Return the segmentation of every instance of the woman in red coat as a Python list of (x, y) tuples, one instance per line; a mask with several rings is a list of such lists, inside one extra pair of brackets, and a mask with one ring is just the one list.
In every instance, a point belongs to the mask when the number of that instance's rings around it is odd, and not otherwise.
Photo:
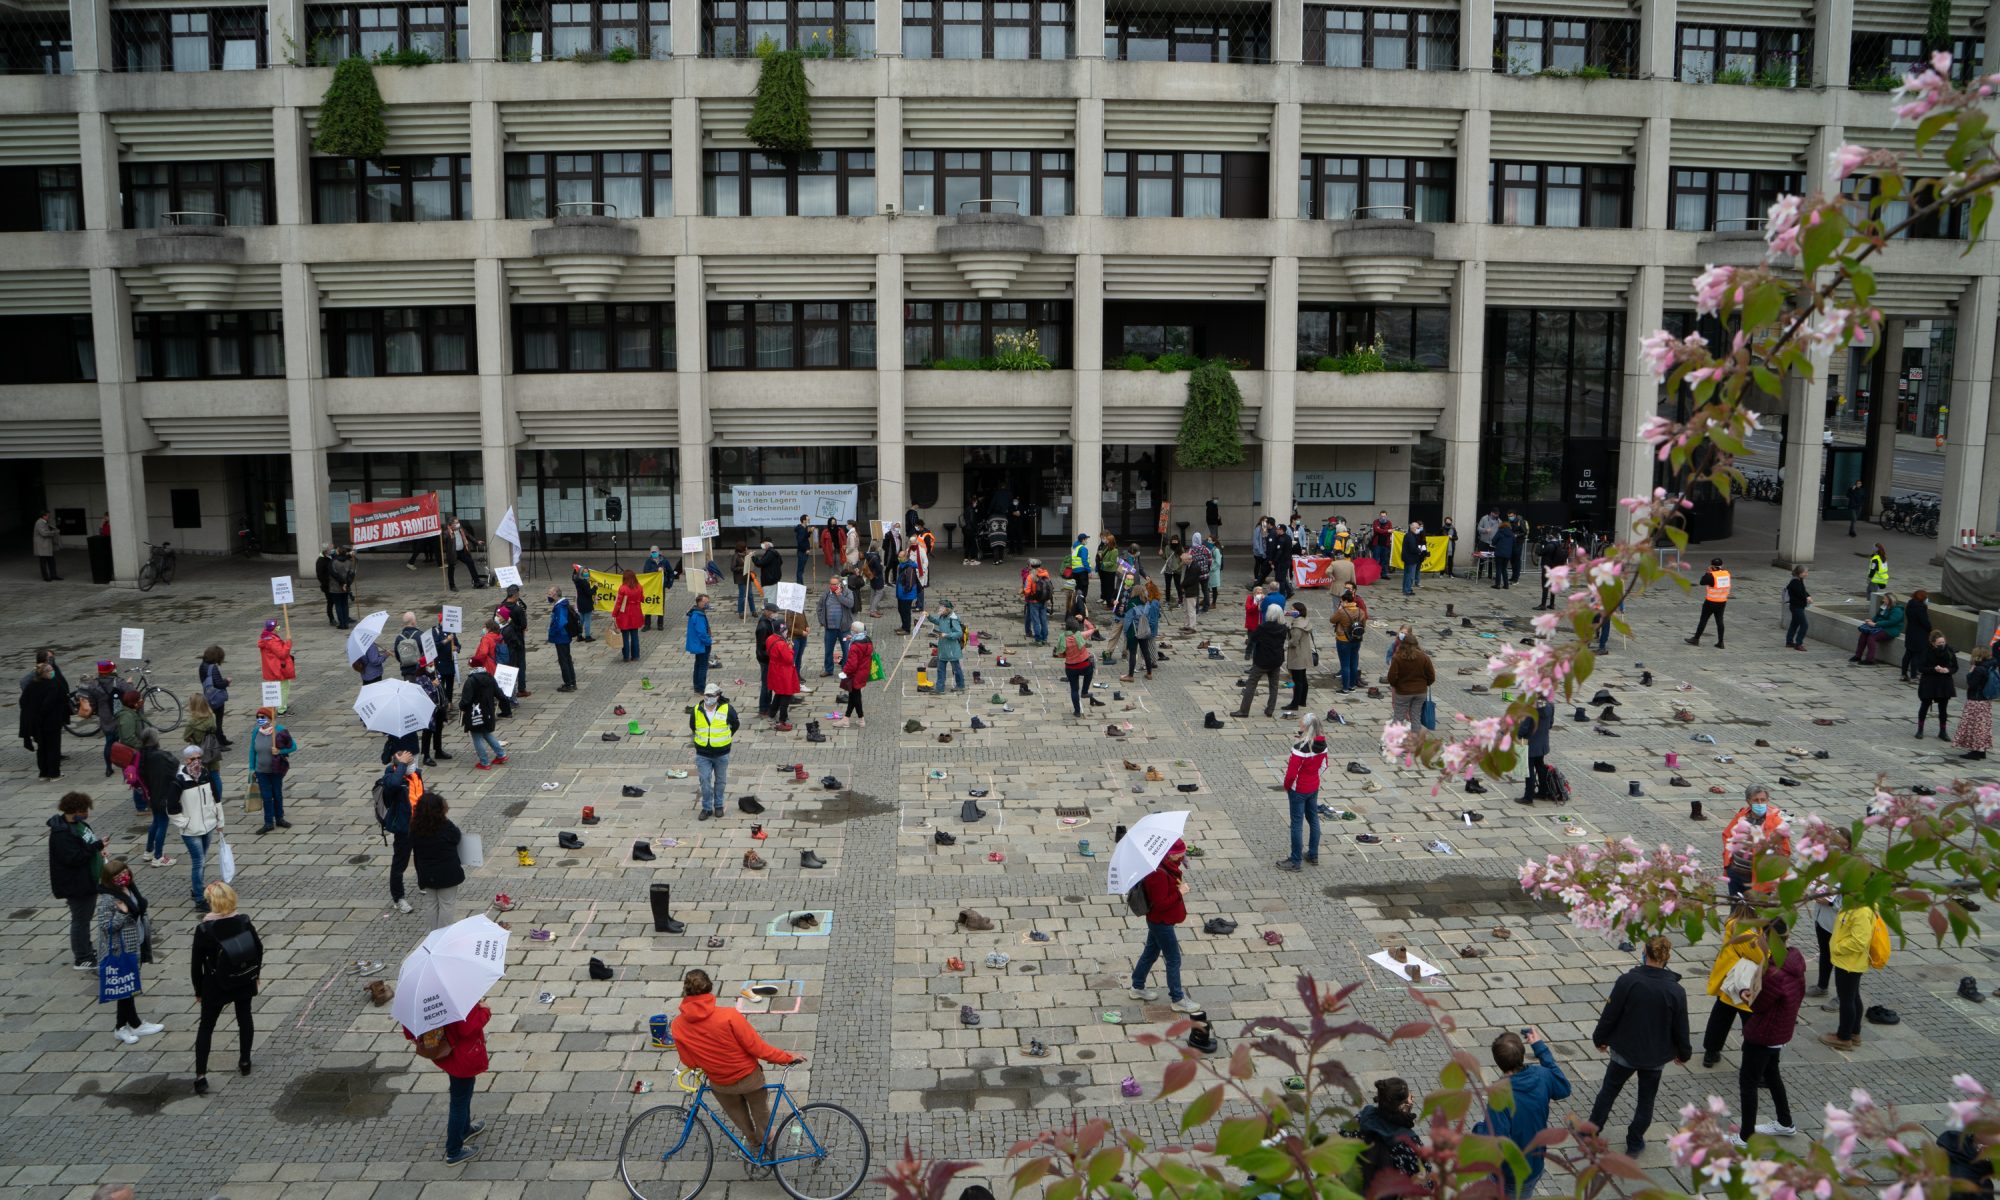
[(789, 707), (802, 689), (793, 646), (783, 633), (775, 632), (767, 637), (765, 646), (768, 657), (768, 686), (772, 695), (772, 713), (776, 723), (775, 731), (788, 732), (794, 727), (789, 723)]
[(278, 635), (278, 621), (267, 620), (258, 642), (263, 680), (281, 682), (281, 700), (276, 712), (283, 714), (287, 710), (292, 681), (296, 675), (291, 642)]
[(643, 606), (643, 592), (634, 571), (626, 570), (617, 591), (613, 610), (614, 624), (621, 634), (621, 661), (634, 662), (640, 658), (638, 632), (644, 620)]
[[(458, 1165), (475, 1156), (480, 1148), (464, 1144), (483, 1131), (484, 1123), (471, 1120), (471, 1102), (478, 1076), (488, 1069), (489, 1061), (484, 1031), (492, 1012), (482, 1003), (475, 1004), (463, 1020), (447, 1024), (438, 1031), (449, 1046), (449, 1052), (432, 1061), (449, 1076), (449, 1104), (445, 1161), (447, 1165)], [(407, 1039), (417, 1041), (407, 1026), (404, 1031)]]
[(862, 622), (852, 623), (848, 646), (842, 662), (842, 684), (848, 689), (845, 715), (853, 719), (856, 728), (865, 728), (865, 714), (863, 708), (863, 689), (869, 680), (873, 655), (872, 643)]

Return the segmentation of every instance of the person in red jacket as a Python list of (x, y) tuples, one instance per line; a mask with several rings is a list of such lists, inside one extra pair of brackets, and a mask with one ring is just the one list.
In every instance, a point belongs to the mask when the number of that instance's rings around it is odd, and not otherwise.
[(862, 622), (856, 621), (851, 624), (851, 632), (841, 665), (840, 685), (848, 689), (844, 715), (853, 720), (856, 728), (865, 728), (865, 715), (863, 707), (863, 690), (869, 679), (874, 651), (871, 641)]
[(292, 682), (295, 677), (295, 665), (291, 641), (278, 635), (278, 621), (267, 620), (258, 642), (263, 680), (281, 682), (281, 701), (276, 711), (281, 716), (287, 711)]
[(775, 721), (774, 731), (789, 732), (794, 728), (789, 721), (789, 707), (802, 691), (792, 644), (782, 632), (775, 632), (766, 637), (765, 646), (768, 657), (767, 685), (772, 697), (772, 715)]
[[(1772, 893), (1777, 881), (1754, 882), (1756, 850), (1753, 840), (1760, 832), (1770, 853), (1789, 855), (1789, 838), (1778, 831), (1785, 823), (1784, 815), (1771, 800), (1768, 789), (1760, 784), (1747, 785), (1744, 805), (1727, 823), (1722, 836), (1723, 854), (1729, 893), (1732, 898), (1749, 891)], [(1738, 825), (1746, 825), (1743, 842), (1737, 842)]]
[(1300, 871), (1303, 827), (1310, 823), (1310, 842), (1304, 849), (1303, 862), (1317, 865), (1321, 833), (1317, 799), (1322, 772), (1327, 759), (1327, 740), (1321, 735), (1317, 713), (1307, 712), (1301, 718), (1299, 734), (1286, 765), (1284, 784), (1289, 802), (1291, 854), (1276, 861), (1279, 870)]
[(1133, 969), (1130, 994), (1135, 1000), (1157, 1000), (1157, 993), (1147, 990), (1145, 984), (1155, 960), (1164, 958), (1167, 985), (1173, 1008), (1182, 1012), (1196, 1012), (1200, 1006), (1183, 989), (1180, 971), (1181, 955), (1175, 927), (1184, 922), (1187, 915), (1184, 897), (1188, 887), (1182, 876), (1187, 847), (1184, 841), (1176, 840), (1155, 870), (1143, 878), (1138, 886), (1144, 889), (1147, 906), (1147, 942)]
[[(1767, 931), (1767, 952), (1761, 964), (1751, 1010), (1745, 1021), (1743, 1049), (1739, 1078), (1741, 1129), (1735, 1139), (1740, 1147), (1749, 1131), (1778, 1136), (1790, 1136), (1796, 1133), (1786, 1091), (1779, 1070), (1782, 1048), (1792, 1039), (1804, 994), (1805, 954), (1785, 946), (1787, 927), (1783, 919), (1774, 919)], [(1776, 1121), (1760, 1124), (1756, 1122), (1759, 1087), (1771, 1090)], [(1772, 967), (1772, 958), (1783, 956), (1783, 964)]]
[[(445, 1163), (458, 1166), (476, 1156), (480, 1147), (465, 1144), (484, 1130), (484, 1123), (471, 1120), (471, 1103), (478, 1076), (488, 1069), (489, 1061), (484, 1031), (491, 1017), (491, 1011), (482, 1002), (475, 1005), (462, 1020), (447, 1024), (439, 1031), (449, 1046), (449, 1053), (432, 1061), (449, 1076), (449, 1105)], [(414, 1042), (418, 1037), (405, 1027), (405, 1037)]]
[(1262, 584), (1255, 586), (1246, 598), (1244, 613), (1244, 626), (1246, 633), (1244, 656), (1247, 661), (1251, 658), (1251, 638), (1262, 623), (1264, 599), (1268, 591)]
[(683, 1064), (706, 1074), (709, 1087), (728, 1116), (747, 1135), (749, 1145), (761, 1157), (770, 1114), (765, 1078), (759, 1061), (780, 1064), (805, 1064), (805, 1057), (777, 1049), (764, 1042), (737, 1008), (716, 1006), (711, 977), (703, 970), (693, 969), (683, 977), (683, 1002), (671, 1025), (671, 1035)]
[(614, 599), (613, 611), (614, 625), (621, 633), (621, 662), (638, 661), (640, 656), (638, 632), (645, 620), (643, 609), (643, 590), (634, 571), (626, 570)]

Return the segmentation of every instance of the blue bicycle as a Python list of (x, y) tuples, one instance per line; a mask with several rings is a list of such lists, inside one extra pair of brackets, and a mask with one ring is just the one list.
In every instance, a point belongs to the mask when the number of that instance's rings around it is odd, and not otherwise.
[(860, 1121), (850, 1111), (829, 1102), (795, 1104), (785, 1087), (789, 1068), (764, 1091), (776, 1093), (766, 1144), (754, 1151), (740, 1139), (733, 1122), (709, 1104), (709, 1083), (700, 1072), (675, 1070), (675, 1084), (692, 1098), (647, 1109), (631, 1119), (620, 1142), (619, 1167), (623, 1181), (635, 1200), (690, 1200), (705, 1187), (713, 1168), (715, 1151), (709, 1125), (721, 1130), (742, 1157), (751, 1179), (770, 1175), (794, 1200), (844, 1200), (863, 1184), (870, 1160), (870, 1147)]

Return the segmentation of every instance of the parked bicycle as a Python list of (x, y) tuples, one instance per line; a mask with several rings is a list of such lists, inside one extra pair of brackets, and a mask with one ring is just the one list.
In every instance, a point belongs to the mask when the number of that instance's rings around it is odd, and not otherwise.
[(719, 1128), (752, 1170), (769, 1169), (780, 1187), (795, 1200), (844, 1200), (859, 1188), (867, 1174), (871, 1150), (859, 1119), (841, 1106), (824, 1102), (796, 1105), (786, 1088), (787, 1067), (777, 1083), (764, 1088), (776, 1095), (766, 1144), (753, 1152), (738, 1136), (734, 1123), (710, 1104), (708, 1080), (700, 1071), (675, 1070), (674, 1083), (692, 1098), (644, 1110), (629, 1123), (619, 1145), (619, 1168), (624, 1184), (635, 1200), (689, 1200), (703, 1190), (713, 1169), (715, 1150), (709, 1125)]
[(1941, 502), (1938, 497), (1926, 494), (1907, 494), (1886, 499), (1876, 519), (1882, 528), (1928, 537), (1935, 537), (1940, 517)]
[[(174, 693), (151, 682), (149, 677), (150, 659), (145, 659), (136, 677), (128, 676), (121, 679), (120, 691), (137, 690), (142, 698), (140, 710), (148, 725), (163, 734), (178, 728), (183, 720), (183, 705)], [(93, 706), (96, 702), (87, 689), (79, 688), (71, 692), (71, 710), (75, 715), (67, 728), (73, 736), (84, 737), (98, 735), (99, 727), (94, 710), (86, 717), (83, 701), (88, 700)]]
[(176, 555), (169, 542), (159, 544), (145, 543), (150, 549), (150, 559), (140, 567), (137, 578), (137, 586), (142, 591), (149, 591), (157, 583), (172, 583), (176, 568)]

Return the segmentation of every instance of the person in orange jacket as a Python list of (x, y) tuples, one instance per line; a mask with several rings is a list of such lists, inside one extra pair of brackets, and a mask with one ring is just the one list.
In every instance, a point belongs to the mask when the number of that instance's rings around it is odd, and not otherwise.
[[(484, 1031), (492, 1014), (482, 1001), (474, 1006), (463, 1019), (443, 1026), (439, 1032), (449, 1047), (449, 1052), (432, 1061), (450, 1077), (447, 1133), (445, 1161), (447, 1165), (459, 1165), (476, 1156), (481, 1148), (465, 1144), (483, 1131), (485, 1123), (471, 1120), (471, 1102), (478, 1076), (489, 1068), (489, 1060)], [(406, 1038), (414, 1042), (419, 1038), (406, 1027), (404, 1031)]]
[(1784, 816), (1771, 799), (1767, 788), (1759, 784), (1746, 786), (1744, 806), (1727, 822), (1722, 838), (1724, 861), (1730, 896), (1737, 897), (1749, 890), (1767, 894), (1775, 889), (1775, 881), (1754, 883), (1754, 856), (1750, 845), (1732, 845), (1739, 824), (1747, 820), (1761, 827), (1764, 837), (1778, 854), (1790, 854), (1789, 838), (1778, 834), (1778, 829), (1784, 822)]
[(683, 1064), (706, 1074), (709, 1088), (732, 1121), (744, 1132), (753, 1151), (762, 1151), (770, 1114), (762, 1063), (803, 1065), (807, 1058), (772, 1047), (758, 1036), (740, 1010), (716, 1006), (711, 977), (703, 970), (693, 969), (683, 977), (683, 1000), (670, 1032)]

